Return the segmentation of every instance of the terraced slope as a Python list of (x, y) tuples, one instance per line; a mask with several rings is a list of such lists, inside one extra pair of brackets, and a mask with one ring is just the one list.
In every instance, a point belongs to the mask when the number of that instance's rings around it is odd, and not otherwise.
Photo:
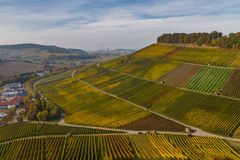
[(150, 45), (150, 46), (143, 49), (139, 51), (134, 54), (123, 57), (113, 60), (107, 62), (102, 64), (102, 67), (107, 68), (116, 68), (120, 71), (138, 76), (145, 77), (143, 78), (154, 80), (158, 79), (161, 76), (172, 70), (173, 68), (177, 67), (180, 63), (176, 61), (167, 61), (167, 59), (176, 53), (179, 49), (178, 47), (169, 46), (165, 46), (154, 44)]
[(56, 124), (54, 125), (50, 124), (34, 123), (24, 123), (20, 124), (13, 124), (8, 126), (0, 127), (0, 142), (6, 141), (19, 138), (28, 137), (38, 136), (45, 135), (64, 135), (69, 134), (73, 135), (78, 134), (93, 134), (112, 133), (118, 133), (115, 131), (103, 130), (97, 129), (83, 128), (79, 127), (75, 127), (61, 126)]
[(238, 54), (238, 55), (235, 60), (234, 60), (230, 66), (232, 67), (239, 68), (240, 68), (240, 54)]
[(225, 84), (223, 88), (223, 92), (222, 94), (226, 96), (236, 97), (240, 98), (240, 70), (235, 70), (228, 80)]
[[(210, 94), (221, 94), (221, 88), (225, 82), (231, 74), (233, 69), (224, 68), (210, 67), (206, 66), (207, 64), (214, 65), (225, 66), (229, 66), (234, 67), (234, 64), (237, 64), (240, 54), (239, 50), (224, 49), (204, 48), (195, 48), (179, 47), (167, 45), (153, 44), (141, 50), (140, 50), (134, 54), (122, 57), (111, 61), (105, 62), (100, 67), (114, 69), (121, 72), (133, 75), (149, 80), (155, 80), (159, 82), (164, 83), (171, 86), (185, 88), (199, 92)], [(206, 67), (201, 67), (201, 72), (198, 70), (201, 65)], [(190, 64), (185, 62), (195, 63), (197, 64)], [(190, 81), (191, 79), (191, 83), (187, 83)], [(197, 72), (199, 74), (194, 74)]]
[[(38, 86), (39, 90), (53, 103), (57, 104), (59, 106), (67, 113), (65, 117), (65, 122), (70, 123), (76, 124), (80, 124), (109, 127), (118, 127), (136, 130), (139, 129), (134, 127), (129, 127), (128, 124), (137, 121), (143, 125), (146, 123), (144, 118), (149, 116), (150, 113), (133, 105), (123, 101), (107, 95), (83, 83), (80, 79), (87, 81), (97, 87), (102, 88), (106, 87), (105, 90), (111, 90), (115, 93), (121, 92), (124, 90), (121, 88), (115, 88), (116, 84), (119, 80), (127, 81), (126, 85), (122, 85), (121, 87), (128, 89), (138, 83), (145, 82), (144, 80), (134, 79), (125, 75), (112, 71), (108, 71), (101, 68), (90, 69), (88, 67), (85, 71), (84, 69), (73, 78), (55, 82), (50, 83)], [(154, 130), (171, 131), (184, 131), (185, 127), (169, 120), (165, 120), (162, 117), (163, 121), (157, 121), (160, 123), (155, 125), (155, 128), (150, 128)], [(168, 128), (162, 127), (168, 125)], [(114, 85), (109, 85), (110, 82)]]
[(225, 68), (211, 67), (205, 66), (201, 68), (198, 73), (193, 76), (186, 86), (186, 88), (197, 91), (207, 93), (213, 93), (218, 92), (218, 91), (226, 80), (227, 80), (230, 75), (232, 71), (233, 70), (227, 69), (229, 68)]
[(184, 159), (199, 159), (203, 160), (208, 159), (239, 159), (240, 155), (238, 154), (222, 140), (213, 138), (197, 137), (192, 137), (181, 135), (166, 135), (162, 134), (158, 135), (153, 135), (112, 135), (90, 136), (74, 136), (68, 137), (64, 136), (52, 137), (32, 138), (12, 141), (7, 143), (0, 144), (0, 159), (45, 159), (49, 160), (56, 159), (107, 159)]
[[(155, 62), (157, 61), (159, 63), (167, 60), (171, 60), (181, 62), (187, 62), (206, 65), (209, 64), (216, 66), (226, 66), (239, 68), (240, 51), (238, 50), (233, 49), (203, 48), (198, 48), (180, 47), (168, 45), (157, 44), (153, 44), (149, 46), (148, 46), (143, 49), (136, 52), (135, 54), (123, 57), (106, 62), (103, 65), (103, 67), (117, 68), (126, 64), (133, 67), (139, 65), (140, 67), (142, 62), (146, 62), (146, 64), (150, 64), (150, 62), (148, 61)], [(139, 62), (141, 63), (136, 63)]]
[(211, 48), (196, 48), (182, 47), (182, 49), (177, 52), (177, 53), (173, 55), (171, 59), (174, 60), (184, 62), (189, 62), (199, 64), (209, 64), (217, 66), (233, 66), (232, 64), (235, 60), (240, 54), (240, 52), (239, 50), (227, 49), (221, 49), (215, 48), (217, 49)]
[(154, 130), (163, 131), (172, 131), (181, 132), (185, 132), (186, 127), (183, 126), (172, 121), (166, 119), (162, 117), (152, 114), (148, 116), (138, 120), (132, 122), (126, 125), (120, 127), (124, 129), (125, 129), (141, 131), (156, 131)]
[(167, 85), (178, 87), (184, 87), (191, 78), (198, 72), (201, 67), (200, 65), (186, 64), (182, 64), (180, 65), (174, 69), (158, 79), (158, 81), (162, 82)]
[[(207, 131), (218, 134), (228, 136), (237, 136), (236, 131), (239, 126), (240, 118), (240, 104), (238, 100), (227, 99), (225, 98), (197, 93), (190, 92), (170, 87), (141, 79), (128, 75), (117, 72), (117, 71), (112, 70), (110, 71), (105, 71), (104, 74), (95, 74), (82, 79), (104, 91), (117, 95), (122, 98), (157, 112), (173, 118), (200, 128)], [(91, 75), (84, 72), (91, 72), (91, 70), (87, 70), (80, 73), (76, 76), (84, 77), (81, 75)], [(112, 77), (109, 75), (113, 75)]]
[(92, 125), (96, 126), (117, 127), (126, 124), (130, 122), (144, 117), (148, 115), (148, 113), (132, 105), (117, 99), (109, 96), (98, 91), (97, 90), (86, 85), (82, 82), (77, 80), (71, 79), (66, 79), (62, 81), (50, 83), (39, 87), (40, 90), (51, 102), (56, 104), (62, 108), (66, 112), (65, 120), (67, 123), (78, 124)]
[[(107, 96), (103, 93), (97, 91), (96, 88), (112, 94), (131, 102), (178, 120), (210, 132), (227, 136), (239, 136), (238, 130), (240, 119), (239, 115), (240, 111), (240, 104), (238, 100), (229, 99), (208, 95), (213, 93), (222, 94), (221, 89), (226, 81), (231, 76), (232, 70), (227, 68), (206, 66), (200, 68), (190, 64), (183, 64), (182, 62), (172, 61), (178, 54), (183, 50), (176, 47), (154, 44), (134, 54), (117, 59), (105, 62), (98, 67), (94, 65), (81, 69), (76, 75), (74, 79), (69, 79), (40, 86), (40, 90), (46, 95), (46, 97), (64, 109), (67, 114), (66, 121), (72, 123), (105, 126), (120, 127), (145, 118), (150, 115), (140, 109), (134, 110), (135, 107), (119, 100)], [(188, 53), (184, 56), (200, 54), (204, 61), (208, 61), (215, 62), (215, 60), (220, 60), (222, 65), (227, 65), (225, 59), (220, 59), (218, 54), (225, 56), (228, 54), (230, 58), (237, 57), (238, 51), (226, 50), (222, 53), (216, 49), (211, 49), (212, 53), (199, 53), (206, 50), (198, 49), (190, 48), (188, 51), (194, 50), (194, 54)], [(165, 82), (173, 86), (184, 85), (190, 90), (201, 93), (195, 93), (159, 84), (156, 80), (160, 78), (165, 78)], [(86, 86), (81, 80), (87, 82), (95, 87), (95, 89), (90, 86)], [(184, 72), (190, 73), (187, 76)], [(118, 115), (117, 112), (122, 114)], [(207, 95), (203, 94), (210, 93)]]
[(66, 72), (55, 74), (57, 75), (52, 75), (49, 77), (43, 79), (39, 81), (38, 82), (37, 84), (39, 85), (47, 83), (56, 81), (64, 79), (70, 77), (72, 72), (74, 71), (71, 70)]

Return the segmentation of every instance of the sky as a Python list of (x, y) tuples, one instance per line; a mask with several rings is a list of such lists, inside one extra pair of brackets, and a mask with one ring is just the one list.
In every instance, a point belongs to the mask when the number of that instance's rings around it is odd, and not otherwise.
[(53, 45), (69, 48), (78, 48), (87, 50), (91, 50), (111, 48), (139, 49), (145, 46), (156, 42), (157, 37), (164, 33), (181, 32), (209, 32), (216, 30), (227, 34), (231, 32), (238, 32), (240, 29), (240, 0), (146, 0), (0, 0), (0, 44), (35, 43)]

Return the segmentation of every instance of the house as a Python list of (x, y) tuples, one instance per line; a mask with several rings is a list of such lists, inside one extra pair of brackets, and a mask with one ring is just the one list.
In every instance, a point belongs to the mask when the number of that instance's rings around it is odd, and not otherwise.
[(23, 97), (19, 96), (14, 97), (12, 100), (9, 101), (6, 101), (0, 102), (0, 110), (4, 110), (11, 109), (13, 107), (18, 107), (21, 102), (23, 101)]
[(23, 96), (26, 96), (26, 92), (22, 89), (18, 89), (20, 90), (5, 90), (2, 94), (2, 96), (7, 97)]
[(16, 83), (11, 83), (4, 85), (4, 90), (13, 90), (22, 89), (23, 87), (24, 86), (20, 83), (18, 82)]
[(0, 119), (3, 118), (7, 117), (7, 114), (4, 113), (0, 113)]
[(42, 77), (48, 75), (49, 73), (49, 71), (40, 71), (36, 72), (36, 73), (38, 77)]
[(24, 89), (22, 84), (20, 83), (8, 83), (10, 84), (6, 84), (4, 87), (2, 94), (2, 96), (7, 97), (23, 96), (26, 96), (26, 91)]

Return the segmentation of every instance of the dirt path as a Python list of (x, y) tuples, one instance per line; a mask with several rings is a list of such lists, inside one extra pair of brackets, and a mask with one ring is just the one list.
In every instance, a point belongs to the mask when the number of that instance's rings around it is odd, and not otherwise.
[[(171, 118), (168, 117), (159, 113), (149, 110), (144, 107), (134, 103), (122, 98), (107, 92), (100, 89), (87, 82), (80, 79), (78, 80), (85, 84), (105, 94), (118, 99), (135, 106), (153, 114), (164, 118), (170, 120), (174, 122), (190, 128), (195, 130), (195, 132), (191, 135), (198, 136), (213, 137), (227, 140), (236, 141), (240, 142), (240, 139), (236, 138), (227, 137), (214, 134), (206, 132), (198, 128), (181, 122), (175, 119)], [(154, 82), (155, 81), (148, 80), (131, 75), (125, 73), (121, 73), (127, 75), (134, 77), (145, 80), (150, 82)], [(113, 70), (115, 69), (111, 69), (109, 70), (114, 71), (119, 72), (115, 70)]]
[(73, 79), (77, 71), (77, 69), (73, 71), (71, 75), (71, 76)]

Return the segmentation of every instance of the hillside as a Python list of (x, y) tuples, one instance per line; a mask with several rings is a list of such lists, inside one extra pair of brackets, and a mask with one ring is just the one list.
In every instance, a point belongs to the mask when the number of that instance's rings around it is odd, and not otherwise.
[[(228, 136), (240, 137), (239, 132), (240, 127), (238, 122), (240, 121), (238, 114), (240, 102), (238, 69), (233, 67), (239, 67), (238, 59), (240, 54), (239, 50), (214, 49), (192, 48), (180, 47), (165, 45), (153, 44), (133, 54), (102, 63), (99, 67), (93, 65), (89, 67), (80, 69), (73, 79), (68, 79), (61, 81), (53, 82), (39, 87), (40, 91), (48, 98), (62, 107), (67, 114), (65, 120), (70, 123), (93, 124), (103, 126), (121, 127), (148, 116), (149, 114), (143, 112), (132, 105), (132, 103), (155, 112), (177, 120), (212, 133)], [(113, 101), (106, 97), (106, 93), (121, 98)], [(125, 105), (123, 100), (127, 100), (131, 104)], [(79, 101), (78, 97), (84, 99), (84, 101)], [(231, 86), (232, 81), (237, 85)], [(85, 118), (77, 119), (77, 117), (87, 117)], [(73, 90), (77, 87), (78, 91)], [(111, 108), (106, 106), (112, 106)]]
[(9, 142), (7, 143), (0, 144), (0, 159), (45, 159), (49, 160), (56, 159), (98, 159), (168, 159), (181, 159), (185, 160), (192, 159), (239, 159), (240, 156), (222, 140), (214, 138), (200, 137), (191, 137), (184, 135), (169, 135), (165, 134), (153, 135), (151, 134), (145, 135), (114, 134), (110, 135), (89, 135), (65, 136), (52, 136), (44, 137), (26, 138)]
[[(157, 44), (152, 44), (132, 54), (108, 61), (83, 67), (43, 79), (36, 83), (37, 89), (47, 100), (61, 108), (64, 113), (64, 117), (59, 124), (64, 126), (55, 126), (35, 124), (21, 124), (4, 128), (3, 136), (16, 130), (22, 134), (10, 134), (1, 140), (4, 142), (8, 140), (9, 143), (0, 143), (0, 150), (5, 152), (0, 157), (7, 158), (23, 157), (53, 159), (146, 159), (239, 159), (238, 149), (240, 134), (240, 119), (239, 70), (239, 50), (204, 48), (191, 48)], [(13, 152), (16, 145), (26, 145), (37, 147), (29, 147), (22, 152)], [(92, 130), (75, 129), (66, 126), (89, 126)], [(185, 132), (187, 127), (194, 131), (190, 134)], [(107, 131), (97, 131), (102, 127), (107, 128)], [(38, 154), (27, 154), (33, 152)]]
[(27, 43), (27, 44), (6, 45), (0, 45), (0, 59), (7, 60), (29, 61), (37, 63), (48, 63), (52, 64), (59, 63), (72, 62), (84, 60), (94, 60), (98, 58), (99, 58), (99, 56), (95, 54), (90, 54), (85, 51), (78, 49), (71, 49), (59, 47), (57, 46), (43, 45)]
[(46, 45), (34, 44), (30, 43), (26, 43), (24, 44), (7, 45), (0, 45), (0, 49), (2, 50), (6, 49), (4, 50), (19, 50), (30, 49), (34, 49), (38, 51), (44, 51), (52, 53), (86, 53), (84, 54), (88, 53), (84, 51), (79, 49), (68, 49), (56, 46)]

